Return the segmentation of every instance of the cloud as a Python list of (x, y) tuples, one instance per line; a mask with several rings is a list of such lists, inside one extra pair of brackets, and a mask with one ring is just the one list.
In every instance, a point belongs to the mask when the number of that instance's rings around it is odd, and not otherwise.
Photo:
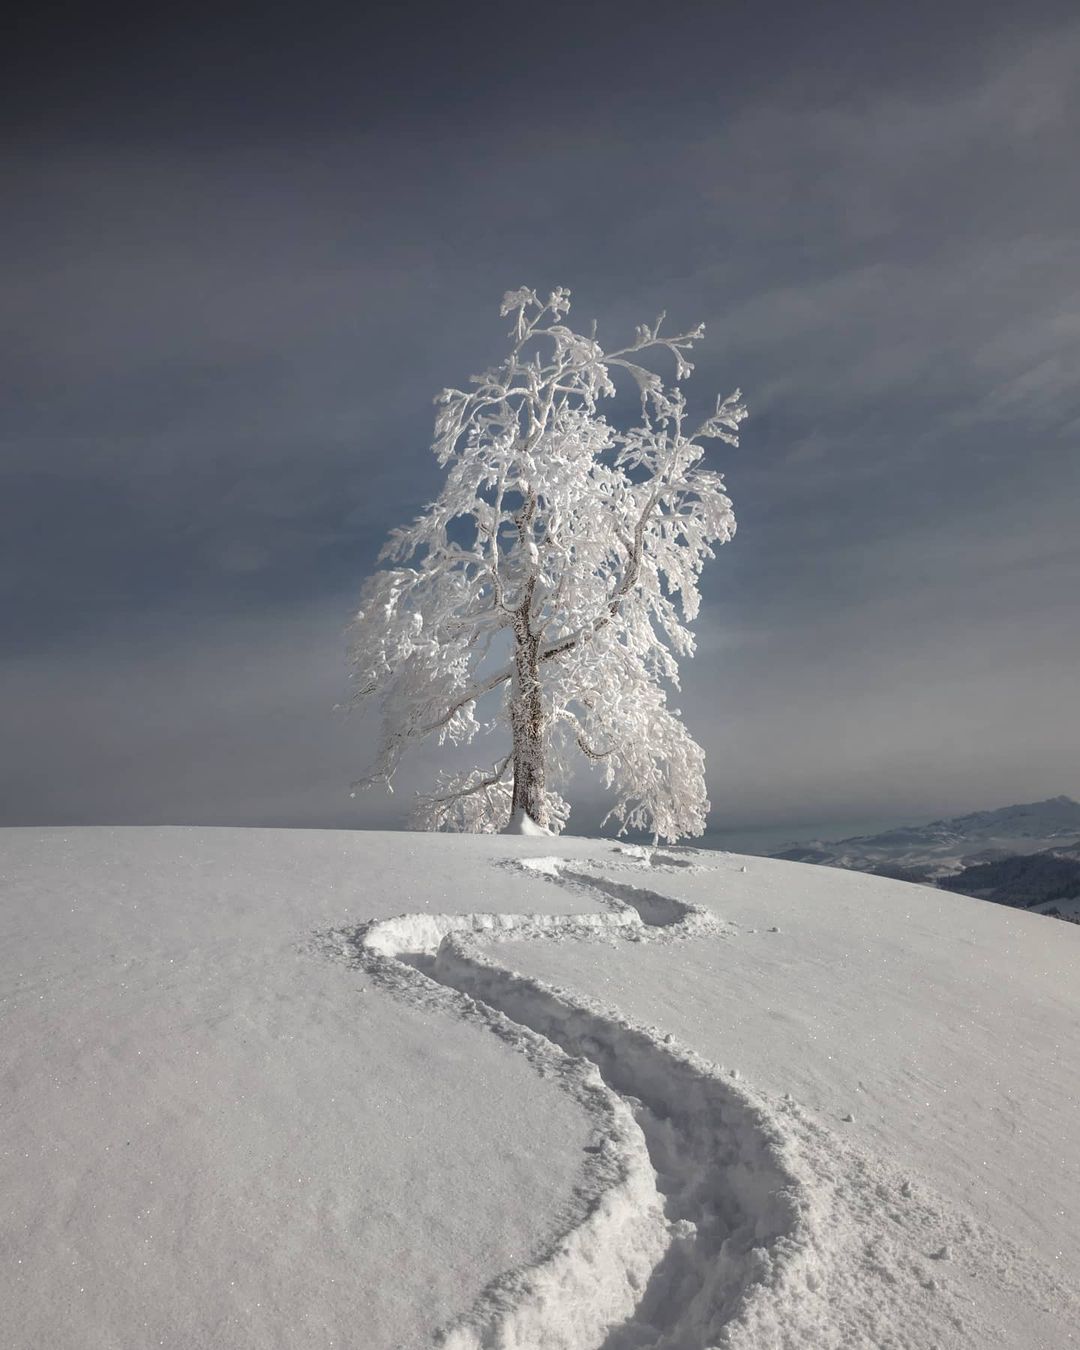
[(406, 804), (373, 795), (355, 803), (347, 789), (371, 752), (374, 729), (334, 709), (346, 690), (343, 627), (350, 611), (347, 597), (265, 616), (160, 628), (69, 655), (7, 658), (0, 665), (7, 706), (20, 709), (19, 719), (5, 719), (3, 752), (0, 756), (0, 814), (6, 823), (216, 823), (302, 825), (400, 824)]
[(575, 318), (613, 337), (665, 307), (675, 323), (708, 321), (690, 400), (742, 384), (753, 412), (741, 450), (723, 454), (741, 531), (708, 570), (699, 659), (687, 669), (686, 713), (709, 751), (713, 795), (725, 817), (792, 819), (811, 797), (834, 809), (994, 806), (996, 798), (1076, 789), (1062, 778), (1080, 746), (1074, 737), (1077, 436), (1080, 425), (1080, 186), (1075, 171), (1080, 23), (991, 33), (887, 67), (887, 53), (851, 50), (802, 79), (805, 51), (785, 46), (718, 91), (663, 88), (651, 102), (626, 72), (537, 116), (470, 102), (467, 114), (249, 137), (26, 141), (12, 153), (0, 277), (7, 303), (9, 410), (2, 451), (0, 602), (6, 637), (3, 820), (131, 819), (322, 823), (403, 818), (408, 796), (349, 807), (343, 785), (359, 771), (370, 726), (345, 736), (328, 709), (340, 694), (339, 630), (384, 533), (432, 495), (431, 398), (499, 353), (498, 297), (509, 285), (571, 284)]

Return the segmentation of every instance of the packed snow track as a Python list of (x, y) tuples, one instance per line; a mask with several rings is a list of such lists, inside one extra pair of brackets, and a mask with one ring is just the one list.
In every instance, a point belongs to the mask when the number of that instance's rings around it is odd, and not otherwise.
[[(724, 924), (708, 911), (650, 889), (600, 876), (580, 863), (540, 857), (511, 864), (604, 902), (604, 913), (558, 915), (416, 914), (375, 921), (340, 936), (349, 953), (380, 985), (409, 1000), (479, 1022), (526, 1054), (538, 1072), (555, 1078), (585, 1110), (594, 1128), (585, 1173), (571, 1218), (534, 1263), (502, 1274), (466, 1314), (440, 1334), (446, 1350), (587, 1350), (700, 1350), (725, 1343), (725, 1330), (758, 1288), (777, 1279), (805, 1248), (799, 1182), (785, 1162), (783, 1146), (769, 1117), (734, 1079), (654, 1030), (633, 1024), (599, 1005), (503, 968), (480, 949), (493, 939), (671, 942), (723, 934)], [(661, 869), (695, 865), (676, 853), (626, 850), (635, 865)]]

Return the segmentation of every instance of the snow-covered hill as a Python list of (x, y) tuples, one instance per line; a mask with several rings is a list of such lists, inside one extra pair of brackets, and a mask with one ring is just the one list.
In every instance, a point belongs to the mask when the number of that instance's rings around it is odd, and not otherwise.
[(942, 878), (937, 883), (943, 889), (1008, 905), (1032, 909), (1040, 913), (1080, 922), (1080, 842), (1072, 846), (1060, 847), (968, 865), (955, 875)]
[(773, 856), (790, 861), (808, 862), (922, 881), (931, 881), (956, 874), (970, 866), (1043, 851), (1080, 840), (1080, 804), (1064, 795), (1042, 801), (1005, 807), (921, 825), (900, 827), (869, 836), (856, 836), (836, 841), (816, 841), (787, 848)]
[(1080, 1315), (1076, 1261), (1080, 1207), (1080, 928), (884, 878), (690, 850), (647, 850), (595, 841), (302, 831), (9, 830), (0, 834), (0, 1343), (15, 1350), (343, 1346), (373, 1350), (441, 1344), (455, 1350), (794, 1347), (1061, 1347), (1075, 1342)]

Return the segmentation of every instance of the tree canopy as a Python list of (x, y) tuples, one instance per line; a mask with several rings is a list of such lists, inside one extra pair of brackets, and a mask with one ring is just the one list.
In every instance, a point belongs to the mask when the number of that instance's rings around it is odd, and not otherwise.
[[(413, 820), (422, 827), (489, 831), (524, 825), (559, 831), (570, 813), (563, 791), (579, 762), (598, 770), (615, 798), (607, 819), (669, 839), (702, 834), (708, 809), (703, 752), (668, 703), (668, 691), (679, 687), (678, 659), (693, 656), (701, 569), (736, 527), (721, 475), (703, 463), (708, 439), (735, 444), (745, 409), (738, 391), (717, 400), (714, 413), (690, 431), (680, 382), (693, 373), (689, 353), (704, 329), (667, 335), (661, 319), (638, 327), (632, 343), (611, 351), (565, 324), (570, 292), (559, 287), (544, 301), (528, 288), (506, 294), (501, 313), (512, 318), (510, 351), (500, 364), (439, 395), (433, 450), (446, 475), (441, 492), (408, 526), (393, 531), (368, 582), (349, 635), (353, 703), (380, 702), (383, 729), (375, 764), (361, 782), (391, 784), (403, 752), (425, 738), (460, 747), (485, 734), (509, 733), (508, 744), (482, 766), (444, 771), (431, 791), (419, 796)], [(637, 391), (637, 420), (622, 428), (602, 414), (601, 404), (616, 401), (620, 375)], [(651, 367), (656, 357), (672, 361), (675, 379), (668, 385)]]

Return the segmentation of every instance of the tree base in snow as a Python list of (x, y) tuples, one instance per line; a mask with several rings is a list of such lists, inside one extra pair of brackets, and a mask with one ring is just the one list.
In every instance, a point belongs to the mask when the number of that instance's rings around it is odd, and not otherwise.
[(538, 837), (552, 837), (553, 833), (550, 829), (537, 823), (523, 810), (519, 809), (513, 812), (507, 824), (502, 831), (502, 834)]

